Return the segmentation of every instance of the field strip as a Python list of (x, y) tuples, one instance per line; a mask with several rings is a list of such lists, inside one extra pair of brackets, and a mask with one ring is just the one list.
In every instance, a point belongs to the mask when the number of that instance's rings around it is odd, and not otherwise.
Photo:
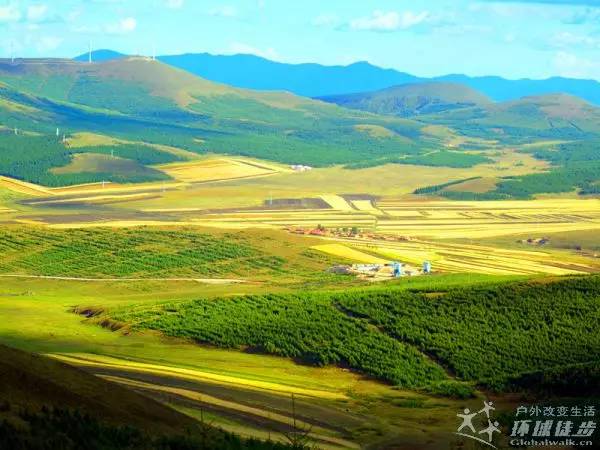
[(335, 400), (343, 400), (348, 398), (345, 394), (329, 391), (305, 388), (290, 385), (286, 385), (270, 382), (243, 378), (230, 375), (224, 375), (192, 369), (181, 368), (138, 362), (110, 357), (88, 354), (66, 354), (54, 353), (46, 356), (71, 364), (86, 367), (99, 367), (130, 370), (136, 372), (160, 375), (167, 375), (189, 380), (200, 380), (217, 384), (227, 384), (259, 390), (267, 390), (281, 393)]
[(390, 262), (388, 261), (368, 254), (341, 244), (325, 244), (311, 247), (311, 248), (331, 255), (345, 258), (359, 263), (376, 264), (384, 264)]
[(0, 186), (4, 187), (14, 192), (25, 194), (34, 195), (53, 195), (50, 189), (46, 188), (42, 186), (7, 177), (5, 176), (0, 176)]
[(359, 211), (376, 215), (385, 215), (385, 213), (379, 209), (375, 207), (371, 200), (354, 200), (350, 202)]
[(197, 282), (203, 284), (217, 285), (232, 284), (238, 284), (247, 283), (247, 281), (238, 279), (213, 279), (191, 278), (97, 278), (73, 277), (51, 276), (32, 275), (22, 274), (0, 274), (0, 278), (37, 279), (55, 280), (64, 281), (93, 282), (130, 282), (147, 281), (170, 282)]
[(129, 192), (150, 193), (165, 190), (172, 190), (187, 186), (187, 183), (179, 182), (165, 182), (143, 183), (128, 185), (124, 185), (106, 182), (103, 188), (101, 182), (99, 183), (94, 183), (55, 188), (50, 188), (50, 194), (55, 195), (64, 196), (104, 194), (117, 194)]
[[(112, 221), (109, 220), (105, 221), (77, 222), (53, 223), (49, 223), (41, 221), (28, 221), (32, 223), (42, 224), (55, 229), (79, 229), (103, 227), (116, 228), (124, 228), (160, 226), (191, 226), (198, 225), (198, 222), (188, 221), (168, 221), (146, 220), (116, 220)], [(22, 221), (24, 223), (28, 222)]]
[(87, 202), (90, 203), (99, 203), (105, 201), (122, 201), (141, 200), (153, 197), (154, 193), (136, 193), (132, 194), (101, 195), (84, 197), (79, 197), (64, 199), (41, 200), (37, 201), (29, 201), (27, 205), (48, 205), (63, 204)]
[(221, 215), (244, 215), (249, 214), (251, 215), (262, 216), (296, 214), (300, 215), (310, 213), (325, 213), (330, 210), (324, 208), (318, 209), (313, 209), (309, 208), (303, 209), (274, 209), (268, 210), (256, 209), (243, 210), (243, 209), (232, 211), (222, 213), (217, 210), (208, 208), (188, 207), (190, 208), (160, 208), (162, 209), (151, 208), (141, 209), (142, 212), (205, 212), (209, 214), (217, 216)]
[(600, 229), (600, 222), (596, 223), (585, 222), (577, 223), (545, 224), (537, 224), (533, 223), (527, 224), (526, 231), (522, 224), (505, 224), (501, 226), (491, 224), (476, 226), (470, 226), (467, 224), (460, 226), (439, 225), (434, 228), (415, 227), (410, 225), (404, 226), (392, 225), (390, 226), (382, 225), (380, 221), (376, 229), (386, 232), (391, 233), (395, 232), (404, 235), (443, 239), (448, 238), (466, 239), (473, 238), (485, 238), (517, 234), (521, 234), (525, 231), (536, 234), (559, 232), (589, 230)]
[(154, 166), (157, 169), (162, 171), (177, 180), (192, 183), (196, 185), (200, 184), (220, 182), (269, 176), (281, 173), (281, 170), (254, 162), (244, 161), (239, 159), (220, 158), (216, 159), (211, 159), (180, 163), (173, 163)]
[(321, 195), (320, 198), (328, 204), (335, 210), (340, 211), (353, 212), (357, 211), (342, 197), (337, 195)]
[[(290, 427), (294, 427), (294, 418), (283, 414), (272, 412), (238, 403), (225, 400), (191, 390), (180, 388), (160, 385), (114, 376), (106, 375), (102, 375), (101, 378), (134, 388), (140, 388), (146, 390), (157, 391), (175, 395), (187, 399), (254, 416), (271, 421), (279, 422)], [(296, 426), (301, 429), (306, 429), (310, 427), (318, 433), (311, 431), (311, 436), (320, 440), (341, 445), (345, 448), (353, 448), (360, 449), (359, 445), (345, 440), (331, 437), (320, 433), (331, 431), (320, 427), (315, 427), (311, 424), (296, 418)]]
[(383, 242), (379, 240), (354, 240), (343, 238), (326, 238), (326, 240), (339, 242), (342, 248), (332, 247), (327, 251), (327, 246), (322, 246), (326, 252), (338, 256), (345, 256), (363, 262), (371, 262), (367, 258), (361, 259), (349, 257), (351, 251), (368, 251), (386, 258), (397, 259), (410, 263), (419, 264), (425, 261), (433, 262), (435, 268), (451, 272), (469, 272), (503, 274), (519, 274), (528, 275), (541, 274), (564, 275), (597, 272), (599, 267), (578, 261), (567, 261), (556, 260), (553, 255), (542, 251), (538, 252), (521, 250), (514, 250), (465, 244), (435, 243), (424, 241), (392, 242)]
[(265, 173), (253, 175), (242, 176), (227, 178), (217, 179), (202, 181), (189, 181), (190, 184), (195, 185), (215, 184), (233, 181), (243, 180), (256, 179), (268, 177), (279, 174), (276, 172), (268, 172), (270, 173)]

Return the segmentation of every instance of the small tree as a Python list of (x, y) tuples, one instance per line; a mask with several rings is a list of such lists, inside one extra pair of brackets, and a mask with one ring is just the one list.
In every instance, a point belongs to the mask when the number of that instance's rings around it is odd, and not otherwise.
[(310, 435), (312, 431), (312, 426), (308, 425), (304, 427), (300, 428), (297, 424), (296, 414), (295, 395), (291, 394), (292, 402), (292, 408), (293, 430), (283, 434), (289, 442), (293, 450), (318, 450), (318, 448), (312, 441)]

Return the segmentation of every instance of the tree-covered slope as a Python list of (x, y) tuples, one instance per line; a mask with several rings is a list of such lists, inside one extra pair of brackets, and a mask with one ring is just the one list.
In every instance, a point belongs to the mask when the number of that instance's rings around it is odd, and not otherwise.
[[(422, 141), (422, 124), (397, 118), (390, 118), (348, 109), (282, 92), (261, 92), (245, 90), (211, 82), (161, 63), (141, 58), (128, 58), (93, 64), (60, 60), (31, 60), (0, 64), (0, 123), (8, 130), (19, 129), (23, 147), (29, 147), (31, 152), (47, 155), (37, 144), (27, 141), (34, 135), (56, 141), (82, 131), (89, 131), (135, 142), (167, 144), (197, 153), (216, 152), (251, 156), (284, 162), (321, 166), (352, 163), (392, 154), (413, 155), (428, 151), (436, 144), (430, 139)], [(2, 174), (37, 182), (55, 184), (47, 174), (54, 165), (16, 169), (5, 164), (0, 169)], [(108, 174), (81, 177), (77, 182), (106, 180)], [(368, 132), (369, 127), (385, 128), (389, 133), (378, 137)], [(60, 167), (69, 157), (70, 149), (64, 149)], [(56, 128), (60, 128), (60, 136), (55, 136)]]
[(457, 288), (434, 279), (412, 290), (401, 284), (362, 290), (348, 290), (342, 293), (317, 292), (289, 295), (269, 295), (216, 299), (207, 299), (159, 305), (144, 305), (110, 312), (111, 318), (128, 325), (134, 330), (153, 329), (171, 336), (190, 338), (198, 342), (243, 349), (247, 349), (294, 358), (310, 364), (340, 364), (405, 387), (429, 387), (447, 378), (440, 365), (460, 380), (504, 388), (510, 380), (525, 374), (558, 370), (576, 364), (599, 364), (600, 349), (598, 312), (600, 307), (600, 277), (593, 277), (505, 283)]
[(509, 143), (530, 143), (532, 139), (585, 139), (600, 135), (600, 108), (590, 104), (579, 98), (564, 94), (552, 94), (543, 96), (527, 97), (513, 101), (486, 105), (429, 115), (419, 119), (429, 123), (446, 125), (467, 135), (496, 139)]
[(476, 106), (490, 105), (491, 100), (484, 95), (464, 85), (451, 83), (435, 83), (425, 83), (401, 85), (378, 91), (326, 97), (321, 97), (322, 100), (348, 108), (362, 110), (380, 114), (388, 114), (405, 117), (409, 117), (424, 114), (429, 114)]

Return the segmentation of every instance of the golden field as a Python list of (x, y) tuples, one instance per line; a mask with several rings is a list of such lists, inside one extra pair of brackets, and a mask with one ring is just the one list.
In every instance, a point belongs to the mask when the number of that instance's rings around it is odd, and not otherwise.
[[(537, 239), (556, 233), (600, 231), (600, 200), (562, 197), (520, 201), (465, 201), (433, 200), (406, 194), (416, 187), (470, 175), (465, 170), (398, 166), (388, 166), (359, 170), (331, 168), (298, 173), (283, 165), (244, 158), (207, 156), (193, 161), (157, 166), (175, 179), (171, 182), (122, 185), (103, 183), (51, 189), (2, 177), (0, 184), (25, 198), (0, 205), (6, 220), (61, 228), (118, 227), (184, 225), (218, 229), (300, 229), (307, 232), (320, 226), (329, 230), (358, 228), (363, 233), (363, 238), (348, 239), (339, 247), (332, 236), (320, 238), (326, 240), (316, 247), (330, 255), (360, 262), (399, 260), (415, 265), (430, 259), (438, 270), (446, 272), (501, 274), (564, 274), (594, 272), (600, 267), (600, 260), (562, 252), (561, 259), (553, 258), (554, 251), (528, 247), (526, 252), (509, 249), (504, 245), (490, 245), (490, 240), (528, 233), (528, 238)], [(476, 181), (484, 191), (490, 184), (485, 180), (495, 180), (498, 168), (484, 166), (477, 168), (485, 178)], [(498, 159), (508, 167), (516, 161), (515, 156), (504, 152)], [(541, 164), (535, 168), (530, 160), (525, 167), (516, 164), (513, 170), (542, 170)], [(389, 236), (387, 240), (370, 239), (370, 235)], [(86, 135), (87, 143), (100, 137)], [(450, 243), (463, 240), (459, 246)]]

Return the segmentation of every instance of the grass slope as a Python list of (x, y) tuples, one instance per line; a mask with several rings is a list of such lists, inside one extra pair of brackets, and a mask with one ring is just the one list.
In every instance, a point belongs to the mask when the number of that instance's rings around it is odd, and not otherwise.
[(196, 426), (193, 420), (187, 418), (166, 407), (130, 391), (107, 382), (60, 362), (38, 355), (24, 352), (0, 345), (0, 372), (3, 381), (0, 385), (0, 399), (15, 407), (38, 411), (44, 406), (77, 409), (104, 421), (117, 425), (129, 424), (150, 432), (184, 432), (186, 428)]
[(348, 108), (361, 110), (379, 114), (387, 114), (405, 117), (410, 117), (423, 114), (433, 114), (446, 111), (477, 106), (483, 106), (491, 104), (491, 100), (484, 95), (464, 85), (452, 83), (434, 83), (409, 84), (397, 86), (378, 91), (327, 97), (323, 97), (322, 100)]
[(393, 285), (365, 290), (348, 290), (343, 293), (317, 293), (286, 295), (270, 295), (164, 304), (158, 308), (145, 306), (112, 311), (111, 317), (136, 329), (158, 330), (168, 335), (188, 338), (225, 347), (248, 348), (252, 350), (296, 358), (311, 364), (342, 364), (403, 386), (414, 387), (437, 383), (446, 378), (440, 368), (422, 355), (429, 355), (460, 379), (498, 388), (505, 387), (509, 378), (536, 371), (552, 370), (579, 363), (597, 363), (599, 321), (587, 320), (598, 312), (600, 297), (600, 277), (594, 276), (555, 281), (523, 283), (500, 283), (491, 286), (454, 288), (435, 285), (427, 286), (428, 278), (412, 289), (395, 289)]
[(298, 279), (303, 277), (318, 278), (327, 277), (323, 273), (329, 261), (315, 253), (307, 252), (309, 245), (300, 238), (281, 232), (269, 232), (253, 231), (222, 233), (211, 230), (202, 231), (190, 228), (150, 228), (54, 230), (34, 227), (2, 227), (0, 231), (0, 251), (3, 256), (0, 266), (0, 272), (11, 274), (22, 274), (40, 276), (112, 278), (248, 278), (251, 273), (254, 278)]
[(563, 94), (548, 95), (529, 97), (509, 102), (485, 105), (464, 109), (444, 112), (420, 118), (429, 123), (447, 125), (469, 136), (491, 138), (508, 143), (531, 143), (531, 138), (542, 139), (585, 139), (600, 134), (600, 108), (592, 105), (579, 98)]
[[(5, 100), (6, 123), (30, 126), (32, 113), (21, 111), (18, 115), (14, 108), (35, 108), (40, 110), (36, 131), (46, 134), (54, 132), (57, 124), (70, 133), (88, 131), (107, 134), (117, 138), (171, 145), (196, 152), (211, 151), (261, 157), (288, 163), (303, 163), (317, 166), (367, 159), (372, 154), (418, 153), (424, 145), (418, 142), (422, 125), (406, 120), (386, 118), (340, 108), (336, 106), (282, 92), (258, 92), (235, 88), (211, 82), (161, 63), (139, 58), (128, 58), (96, 64), (88, 64), (55, 60), (44, 61), (30, 60), (14, 65), (0, 63), (0, 80), (3, 84), (2, 96)], [(387, 137), (374, 137), (357, 129), (357, 125), (380, 126), (392, 130)]]
[(226, 433), (199, 423), (191, 418), (140, 394), (77, 369), (55, 360), (0, 345), (0, 374), (2, 381), (0, 388), (0, 447), (17, 450), (70, 449), (110, 450), (187, 449), (191, 450), (228, 449), (283, 449), (288, 447), (283, 445), (242, 440)]

